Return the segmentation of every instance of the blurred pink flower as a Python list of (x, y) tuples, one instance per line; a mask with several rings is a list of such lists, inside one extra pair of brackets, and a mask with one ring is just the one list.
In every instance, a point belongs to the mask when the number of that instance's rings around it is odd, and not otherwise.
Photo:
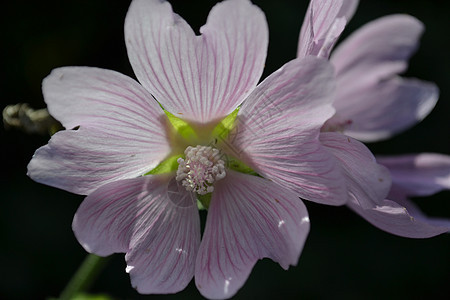
[[(286, 269), (297, 262), (309, 230), (309, 218), (305, 207), (298, 197), (322, 203), (340, 205), (346, 202), (346, 184), (334, 159), (319, 142), (320, 128), (333, 114), (332, 101), (334, 86), (332, 66), (326, 60), (313, 57), (291, 61), (256, 86), (262, 72), (267, 51), (268, 31), (264, 13), (246, 0), (229, 0), (215, 5), (198, 37), (183, 19), (173, 13), (169, 3), (158, 0), (133, 0), (125, 21), (125, 39), (130, 61), (139, 83), (128, 77), (113, 71), (86, 67), (67, 67), (54, 70), (43, 82), (43, 93), (50, 112), (67, 129), (54, 134), (48, 144), (37, 150), (28, 167), (30, 177), (39, 182), (87, 196), (74, 216), (73, 229), (78, 240), (88, 252), (104, 256), (123, 251), (133, 286), (141, 293), (173, 293), (184, 289), (194, 275), (197, 287), (206, 298), (230, 298), (243, 285), (258, 258), (269, 257)], [(181, 137), (173, 128), (160, 104), (168, 111), (187, 122), (196, 133), (194, 137)], [(213, 128), (241, 104), (234, 129), (225, 137), (215, 135)], [(211, 195), (205, 229), (202, 239), (196, 198)], [(179, 155), (175, 169), (168, 173), (144, 175), (174, 155)], [(238, 158), (260, 176), (237, 172), (228, 164), (231, 158)], [(381, 185), (386, 195), (390, 185), (387, 177)]]
[(431, 153), (422, 153), (414, 155), (405, 155), (390, 157), (377, 157), (377, 161), (387, 167), (390, 171), (392, 179), (392, 186), (388, 198), (377, 206), (369, 210), (365, 209), (361, 209), (358, 205), (351, 205), (352, 208), (375, 226), (388, 232), (402, 236), (416, 238), (423, 238), (430, 237), (450, 231), (450, 219), (431, 218), (424, 215), (420, 210), (408, 197), (422, 197), (431, 195), (446, 189), (450, 189), (450, 157), (446, 155)]
[[(330, 61), (335, 67), (337, 84), (334, 105), (336, 112), (334, 116), (328, 120), (322, 130), (321, 139), (323, 143), (341, 162), (349, 181), (355, 180), (357, 184), (349, 187), (350, 199), (348, 206), (374, 225), (388, 232), (402, 236), (419, 238), (432, 236), (450, 231), (450, 221), (426, 218), (407, 197), (429, 195), (441, 190), (450, 188), (450, 156), (435, 154), (421, 154), (379, 158), (378, 162), (388, 167), (392, 178), (392, 187), (388, 197), (393, 200), (373, 201), (374, 197), (367, 196), (367, 185), (358, 179), (365, 168), (374, 163), (369, 158), (370, 152), (360, 143), (350, 137), (366, 142), (377, 141), (388, 138), (418, 123), (429, 114), (436, 104), (439, 94), (436, 84), (415, 79), (409, 79), (396, 76), (407, 68), (407, 61), (417, 48), (419, 38), (423, 31), (423, 24), (412, 16), (404, 15), (392, 15), (380, 18), (365, 25), (340, 44), (331, 55)], [(300, 34), (298, 49), (298, 58), (310, 55), (328, 58), (334, 45), (355, 11), (358, 0), (339, 0), (335, 1), (311, 0)], [(347, 157), (352, 153), (358, 153), (356, 148), (367, 153), (366, 161)]]

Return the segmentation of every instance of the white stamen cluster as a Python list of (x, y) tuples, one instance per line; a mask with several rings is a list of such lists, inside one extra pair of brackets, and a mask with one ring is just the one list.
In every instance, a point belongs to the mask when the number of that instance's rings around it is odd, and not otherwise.
[(177, 161), (179, 165), (176, 176), (176, 181), (181, 181), (182, 185), (189, 191), (195, 192), (200, 195), (204, 195), (213, 192), (214, 188), (212, 184), (216, 181), (224, 178), (226, 174), (224, 161), (220, 159), (220, 152), (218, 149), (207, 146), (201, 146), (199, 145), (195, 147), (188, 146), (185, 151), (185, 159), (179, 158)]

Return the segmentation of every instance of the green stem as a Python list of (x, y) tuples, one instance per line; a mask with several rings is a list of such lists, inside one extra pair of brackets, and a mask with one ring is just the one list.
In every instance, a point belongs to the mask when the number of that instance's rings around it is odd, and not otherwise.
[(87, 290), (98, 276), (100, 272), (106, 264), (110, 257), (100, 257), (93, 254), (88, 254), (87, 256), (77, 271), (73, 276), (61, 294), (59, 300), (69, 300), (74, 298), (78, 294)]

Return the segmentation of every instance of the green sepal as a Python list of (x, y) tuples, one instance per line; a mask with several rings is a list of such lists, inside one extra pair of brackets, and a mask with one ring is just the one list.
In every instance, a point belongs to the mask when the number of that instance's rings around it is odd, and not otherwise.
[(226, 138), (233, 127), (234, 123), (235, 120), (239, 111), (239, 107), (236, 109), (219, 123), (215, 127), (212, 132), (212, 136), (218, 138), (222, 140)]
[(182, 157), (184, 156), (180, 154), (178, 155), (174, 155), (168, 158), (163, 161), (153, 169), (150, 171), (144, 174), (144, 176), (149, 175), (153, 175), (169, 173), (177, 170), (178, 168), (178, 161), (177, 163), (178, 158)]
[(228, 168), (238, 172), (255, 176), (257, 176), (261, 177), (258, 173), (253, 170), (252, 168), (245, 164), (241, 161), (234, 158), (229, 158), (227, 166)]
[(209, 194), (201, 195), (197, 195), (197, 205), (199, 210), (206, 209), (206, 211), (209, 207), (211, 201), (212, 195), (212, 193), (207, 193)]
[(169, 121), (177, 133), (185, 139), (188, 140), (192, 140), (198, 137), (197, 136), (197, 135), (193, 128), (185, 121), (175, 116), (171, 113), (164, 109), (164, 111), (167, 116), (169, 120)]
[(206, 209), (198, 198), (197, 201), (197, 206), (198, 210), (207, 210), (207, 207)]

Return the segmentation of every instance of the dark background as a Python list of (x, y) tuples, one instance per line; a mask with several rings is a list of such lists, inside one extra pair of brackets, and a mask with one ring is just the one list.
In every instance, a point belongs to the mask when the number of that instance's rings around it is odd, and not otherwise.
[[(326, 207), (307, 202), (313, 226), (298, 264), (287, 272), (268, 259), (258, 262), (247, 282), (235, 297), (236, 299), (293, 298), (315, 298), (374, 299), (378, 298), (415, 299), (444, 299), (450, 295), (450, 240), (448, 235), (422, 240), (401, 238), (379, 231), (344, 207)], [(26, 176), (26, 166), (36, 148), (47, 143), (48, 136), (28, 135), (17, 130), (5, 130), (1, 127), (1, 181), (0, 238), (0, 299), (41, 299), (59, 294), (85, 256), (85, 252), (77, 242), (71, 230), (72, 217), (83, 197), (35, 183)], [(123, 34), (123, 24), (129, 1), (94, 0), (84, 1), (9, 1), (1, 6), (3, 13), (0, 19), (2, 31), (1, 84), (1, 107), (25, 101), (37, 109), (45, 106), (40, 89), (42, 80), (54, 67), (84, 65), (112, 69), (134, 77), (127, 58)], [(440, 100), (432, 113), (420, 124), (388, 141), (369, 145), (373, 152), (381, 154), (424, 152), (437, 152), (450, 154), (450, 119), (449, 32), (450, 1), (363, 0), (355, 16), (347, 28), (344, 36), (370, 20), (392, 13), (407, 13), (415, 16), (425, 23), (426, 29), (419, 51), (412, 59), (407, 75), (436, 82), (441, 90)], [(295, 57), (298, 33), (308, 1), (255, 0), (267, 15), (270, 31), (270, 44), (264, 77)], [(192, 281), (186, 290), (176, 295), (162, 296), (140, 296), (130, 286), (122, 254), (116, 254), (92, 288), (92, 293), (106, 293), (118, 299), (168, 299), (201, 298)], [(180, 1), (171, 1), (175, 11), (182, 15), (197, 32), (215, 1)], [(429, 215), (450, 217), (449, 192), (443, 192), (431, 197), (416, 200)]]

